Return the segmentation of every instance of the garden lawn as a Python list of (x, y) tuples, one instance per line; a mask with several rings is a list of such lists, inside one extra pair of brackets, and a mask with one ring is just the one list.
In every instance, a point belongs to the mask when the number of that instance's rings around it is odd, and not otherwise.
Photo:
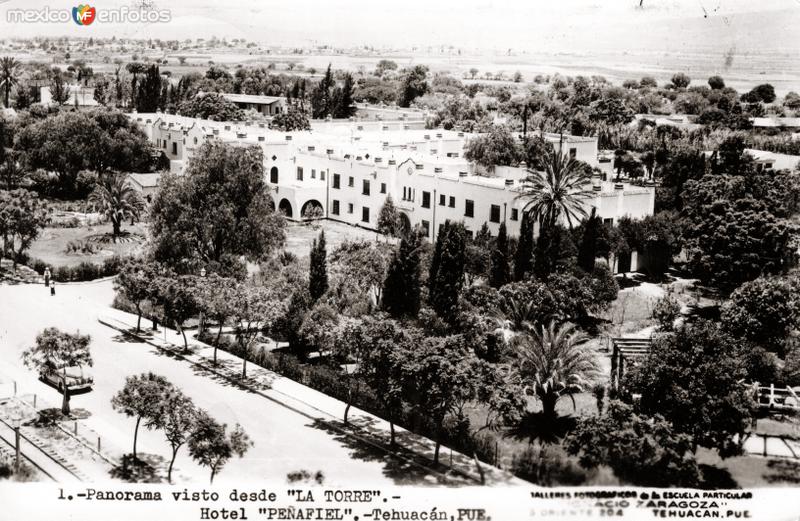
[(313, 240), (319, 236), (320, 232), (324, 230), (328, 253), (331, 252), (342, 243), (346, 241), (352, 241), (363, 240), (367, 241), (396, 242), (396, 239), (392, 239), (370, 230), (338, 222), (326, 220), (319, 220), (312, 223), (287, 222), (285, 250), (290, 252), (302, 258), (308, 256)]
[[(111, 234), (112, 226), (108, 223), (99, 225), (74, 228), (46, 228), (42, 230), (39, 237), (26, 252), (31, 259), (37, 259), (54, 266), (76, 266), (82, 262), (101, 263), (106, 259), (115, 255), (125, 257), (137, 254), (142, 251), (144, 241), (100, 242), (92, 242), (97, 249), (93, 254), (67, 253), (67, 245), (71, 242), (88, 242), (90, 237), (102, 234)], [(132, 226), (128, 223), (123, 227), (124, 231), (144, 237), (146, 225), (139, 223)]]

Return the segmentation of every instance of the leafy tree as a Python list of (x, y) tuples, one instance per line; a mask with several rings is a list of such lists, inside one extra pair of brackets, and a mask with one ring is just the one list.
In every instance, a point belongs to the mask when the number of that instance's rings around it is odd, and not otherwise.
[(458, 413), (465, 404), (473, 400), (476, 394), (476, 360), (461, 335), (445, 337), (429, 337), (422, 339), (409, 350), (404, 352), (403, 381), (404, 394), (416, 410), (430, 418), (434, 426), (434, 439), (436, 443), (434, 455), (434, 464), (438, 464), (440, 446), (445, 418), (450, 414)]
[(172, 471), (179, 449), (190, 440), (195, 429), (198, 416), (198, 412), (192, 400), (177, 388), (171, 388), (167, 394), (163, 395), (158, 404), (158, 412), (148, 419), (145, 425), (149, 428), (157, 428), (163, 431), (165, 436), (171, 447), (172, 454), (168, 470), (168, 481), (172, 484), (171, 477)]
[(214, 342), (213, 364), (217, 366), (217, 351), (224, 324), (235, 315), (238, 303), (237, 298), (239, 288), (235, 279), (231, 277), (225, 277), (215, 273), (211, 273), (200, 282), (200, 293), (197, 300), (205, 315), (217, 323), (218, 327)]
[(495, 288), (499, 288), (511, 281), (510, 265), (509, 264), (510, 256), (507, 233), (505, 223), (500, 224), (498, 235), (495, 242), (495, 246), (491, 254), (491, 264), (489, 280), (490, 285)]
[(800, 327), (800, 282), (795, 278), (788, 279), (775, 277), (766, 278), (761, 277), (741, 285), (732, 293), (730, 299), (722, 308), (721, 321), (725, 330), (736, 338), (745, 338), (780, 354), (784, 353), (784, 345), (789, 334)]
[(390, 446), (395, 447), (395, 420), (402, 410), (403, 398), (403, 367), (405, 359), (402, 354), (414, 348), (415, 340), (411, 332), (393, 320), (369, 317), (359, 324), (353, 336), (358, 339), (358, 345), (362, 347), (360, 373), (366, 383), (373, 391), (386, 412), (386, 419), (390, 424), (391, 437)]
[(523, 211), (531, 213), (531, 218), (538, 220), (541, 229), (555, 226), (560, 218), (565, 218), (571, 228), (574, 219), (580, 219), (586, 215), (585, 201), (592, 196), (591, 190), (587, 188), (589, 175), (581, 163), (573, 158), (557, 153), (553, 153), (548, 161), (544, 172), (530, 171), (523, 184), (519, 197), (526, 202)]
[[(26, 175), (26, 171), (17, 159), (17, 154), (12, 151), (7, 152), (3, 151), (0, 154), (0, 180), (4, 181), (7, 189), (9, 191), (16, 187), (18, 187), (25, 177)], [(2, 136), (0, 136), (0, 147), (2, 147)]]
[[(159, 190), (150, 208), (150, 227), (155, 258), (187, 271), (193, 262), (224, 262), (227, 256), (245, 256), (252, 260), (261, 259), (284, 242), (284, 220), (278, 212), (270, 208), (269, 188), (265, 182), (263, 152), (260, 147), (236, 147), (212, 140), (201, 145), (182, 177), (166, 174), (162, 176)], [(186, 263), (175, 265), (180, 259), (186, 259)]]
[(673, 88), (678, 89), (685, 89), (692, 82), (690, 77), (684, 73), (677, 73), (672, 76), (671, 80), (671, 84)]
[(14, 148), (21, 153), (21, 159), (28, 169), (41, 169), (54, 172), (58, 175), (61, 190), (67, 195), (74, 195), (78, 173), (83, 170), (102, 172), (110, 170), (133, 172), (149, 172), (152, 161), (152, 146), (146, 136), (127, 116), (116, 110), (99, 109), (85, 112), (61, 112), (50, 114), (43, 118), (29, 120), (19, 129), (15, 138)]
[(184, 342), (184, 350), (188, 352), (188, 342), (184, 326), (185, 322), (196, 315), (199, 310), (195, 292), (193, 288), (194, 284), (193, 277), (189, 276), (176, 276), (172, 273), (171, 276), (160, 277), (158, 294), (157, 298), (164, 311), (165, 318), (172, 323), (178, 332), (182, 335)]
[(428, 67), (423, 65), (417, 65), (412, 68), (404, 71), (401, 84), (398, 103), (400, 107), (409, 107), (415, 99), (427, 93), (429, 89), (427, 79)]
[(401, 239), (400, 243), (390, 262), (383, 288), (383, 308), (394, 318), (410, 317), (416, 317), (420, 308), (420, 251), (423, 246), (423, 237), (421, 232), (415, 229), (411, 231)]
[(570, 268), (574, 265), (575, 258), (578, 253), (570, 233), (560, 225), (540, 227), (540, 233), (537, 240), (534, 258), (534, 272), (538, 278), (544, 279), (558, 271)]
[(475, 162), (490, 171), (496, 166), (504, 166), (513, 165), (520, 162), (523, 158), (521, 148), (517, 140), (512, 134), (509, 128), (504, 126), (493, 126), (488, 134), (478, 136), (469, 140), (465, 146), (464, 155), (465, 159)]
[(328, 289), (327, 254), (324, 231), (321, 231), (318, 239), (314, 239), (312, 245), (310, 255), (309, 280), (309, 292), (313, 300), (316, 301), (324, 295)]
[(138, 432), (141, 421), (145, 419), (145, 425), (150, 427), (162, 421), (156, 416), (164, 411), (160, 406), (160, 402), (175, 389), (164, 377), (148, 372), (140, 375), (128, 376), (124, 386), (110, 401), (114, 410), (121, 412), (127, 416), (136, 418), (133, 443), (133, 459), (137, 458), (137, 446)]
[(279, 114), (275, 115), (270, 123), (270, 128), (272, 129), (286, 132), (311, 130), (311, 128), (308, 116), (302, 109), (293, 104), (289, 104), (286, 111)]
[(142, 304), (152, 296), (152, 285), (154, 280), (157, 276), (157, 272), (151, 263), (140, 259), (130, 259), (124, 263), (114, 281), (114, 288), (117, 293), (122, 295), (129, 302), (134, 306), (137, 312), (137, 321), (136, 332), (141, 331)]
[(716, 90), (720, 90), (725, 88), (725, 83), (723, 78), (717, 75), (709, 77), (708, 82), (711, 89)]
[(672, 293), (668, 293), (656, 301), (653, 307), (651, 316), (659, 323), (659, 331), (664, 332), (670, 332), (674, 330), (675, 320), (679, 317), (681, 308), (679, 303)]
[(90, 196), (88, 202), (97, 211), (112, 223), (114, 240), (121, 234), (121, 227), (123, 222), (129, 218), (132, 222), (139, 219), (144, 206), (144, 202), (139, 194), (128, 181), (124, 174), (118, 173), (109, 173), (101, 177)]
[(69, 88), (64, 79), (64, 75), (60, 69), (54, 68), (50, 72), (50, 85), (49, 85), (52, 101), (56, 103), (59, 107), (63, 105), (69, 100), (70, 95)]
[(377, 220), (377, 228), (379, 232), (392, 237), (396, 237), (400, 235), (401, 231), (401, 225), (400, 216), (391, 196), (392, 195), (388, 195), (385, 200), (379, 212)]
[(244, 113), (231, 101), (226, 98), (221, 94), (215, 93), (203, 93), (181, 103), (177, 111), (182, 115), (188, 117), (205, 119), (213, 121), (240, 121), (244, 119)]
[(576, 427), (566, 438), (565, 445), (568, 453), (579, 457), (580, 464), (585, 468), (593, 468), (603, 465), (611, 467), (617, 477), (633, 485), (651, 487), (697, 487), (700, 482), (700, 472), (692, 450), (692, 439), (688, 435), (676, 433), (668, 422), (658, 415), (650, 418), (636, 414), (632, 407), (618, 401), (611, 401), (605, 415), (590, 416), (580, 419)]
[(509, 322), (514, 331), (522, 331), (529, 325), (537, 327), (549, 322), (555, 306), (552, 294), (544, 283), (538, 281), (529, 280), (522, 282), (517, 282), (504, 285), (500, 290), (493, 312), (496, 317)]
[(50, 220), (50, 209), (45, 202), (39, 199), (35, 193), (22, 189), (18, 189), (11, 191), (0, 191), (0, 235), (3, 239), (3, 253), (5, 257), (10, 249), (12, 255), (13, 269), (16, 270), (17, 263), (34, 240), (38, 237), (41, 230)]
[(577, 331), (573, 325), (569, 324), (558, 326), (554, 320), (547, 326), (532, 328), (524, 335), (515, 338), (515, 346), (517, 354), (517, 370), (526, 390), (541, 402), (544, 418), (553, 419), (556, 415), (555, 408), (558, 401), (567, 395), (574, 402), (573, 393), (587, 391), (590, 385), (599, 372), (599, 365), (593, 350), (587, 345), (588, 337)]
[(740, 382), (747, 374), (735, 355), (743, 349), (738, 340), (726, 334), (715, 323), (700, 321), (693, 325), (685, 325), (676, 331), (655, 337), (649, 356), (626, 375), (623, 385), (629, 392), (640, 393), (639, 408), (645, 415), (660, 414), (673, 425), (674, 431), (691, 435), (694, 444), (717, 449), (722, 457), (738, 454), (741, 449), (740, 445), (751, 418), (753, 405), (749, 392)]
[(247, 377), (246, 369), (248, 360), (253, 350), (255, 341), (261, 332), (273, 326), (277, 319), (285, 310), (282, 299), (277, 298), (270, 289), (264, 286), (256, 286), (242, 284), (238, 285), (238, 294), (235, 300), (235, 306), (232, 318), (239, 347), (239, 355), (243, 360), (241, 377), (244, 381)]
[(19, 83), (19, 76), (21, 71), (22, 65), (19, 61), (12, 57), (8, 56), (0, 57), (0, 87), (2, 87), (4, 91), (4, 105), (6, 108), (10, 108), (10, 96), (11, 88)]
[(750, 185), (752, 181), (746, 177), (722, 175), (704, 177), (698, 181), (689, 181), (684, 191), (683, 234), (690, 269), (703, 283), (710, 284), (723, 290), (730, 290), (743, 283), (763, 275), (778, 273), (785, 269), (790, 259), (788, 246), (793, 230), (784, 220), (776, 218), (770, 211), (766, 203), (753, 197), (752, 190), (759, 187)]
[(61, 377), (62, 405), (61, 413), (66, 416), (70, 414), (69, 395), (66, 371), (68, 367), (93, 365), (93, 360), (89, 350), (90, 336), (77, 333), (72, 334), (61, 331), (53, 327), (45, 329), (37, 335), (35, 345), (26, 350), (22, 354), (22, 359), (25, 366), (36, 370), (43, 374), (56, 374)]
[(194, 430), (188, 444), (191, 457), (201, 465), (211, 469), (210, 481), (211, 485), (215, 476), (234, 455), (242, 458), (249, 448), (253, 444), (244, 430), (237, 424), (231, 432), (227, 432), (227, 425), (219, 423), (203, 411), (199, 411)]
[(760, 102), (767, 103), (771, 103), (775, 101), (776, 97), (775, 91), (773, 86), (769, 84), (760, 84), (749, 91), (749, 92), (742, 95), (742, 100), (747, 102), (754, 103)]
[(449, 324), (454, 324), (457, 318), (459, 297), (464, 280), (466, 232), (462, 223), (451, 223), (448, 219), (442, 226), (439, 232), (431, 262), (428, 281), (429, 293), (429, 302), (436, 313)]
[(331, 254), (330, 258), (331, 272), (341, 280), (346, 280), (357, 288), (359, 292), (372, 294), (376, 303), (380, 304), (382, 297), (383, 285), (393, 249), (388, 243), (377, 243), (369, 241), (344, 241)]
[(396, 62), (386, 59), (380, 59), (376, 66), (375, 73), (376, 76), (381, 76), (387, 71), (393, 70), (397, 70), (398, 66)]

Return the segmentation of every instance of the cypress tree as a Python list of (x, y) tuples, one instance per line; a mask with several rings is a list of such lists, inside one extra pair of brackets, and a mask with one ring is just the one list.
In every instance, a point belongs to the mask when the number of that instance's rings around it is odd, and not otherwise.
[(398, 247), (393, 256), (389, 266), (384, 284), (382, 301), (383, 309), (395, 318), (414, 317), (418, 315), (420, 307), (420, 247), (422, 243), (422, 236), (416, 228), (403, 236)]
[(523, 280), (526, 274), (531, 273), (533, 266), (534, 243), (533, 234), (533, 224), (528, 212), (523, 212), (522, 219), (520, 225), (520, 235), (514, 259), (514, 280), (519, 281)]
[(462, 224), (453, 224), (446, 220), (438, 236), (435, 250), (431, 265), (429, 283), (429, 302), (436, 313), (448, 323), (453, 324), (457, 318), (458, 302), (464, 279), (466, 238), (466, 233)]
[(319, 240), (315, 239), (312, 244), (310, 255), (309, 282), (309, 293), (314, 301), (318, 300), (328, 289), (328, 282), (326, 256), (327, 256), (324, 230), (320, 232)]
[(602, 222), (596, 214), (596, 208), (592, 208), (591, 214), (584, 223), (584, 228), (578, 254), (578, 266), (588, 273), (590, 273), (594, 270), (595, 262), (597, 255), (597, 244), (600, 233), (600, 229), (602, 226)]
[(509, 249), (507, 233), (505, 223), (501, 223), (499, 231), (491, 257), (490, 284), (493, 287), (498, 288), (510, 282), (511, 278), (509, 263)]

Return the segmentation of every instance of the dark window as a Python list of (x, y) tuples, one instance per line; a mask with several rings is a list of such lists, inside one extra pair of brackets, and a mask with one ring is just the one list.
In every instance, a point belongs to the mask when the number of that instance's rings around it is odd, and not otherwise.
[(474, 201), (470, 200), (465, 200), (465, 217), (474, 217)]
[(367, 207), (362, 207), (362, 222), (368, 223), (369, 221), (369, 208)]
[(177, 142), (173, 142), (172, 145), (172, 154), (175, 155), (177, 154)]
[(431, 196), (430, 192), (424, 191), (422, 193), (422, 203), (421, 203), (423, 208), (430, 208), (431, 202)]
[(333, 203), (332, 212), (335, 215), (339, 215), (340, 209), (340, 202), (337, 200), (333, 200), (332, 205)]
[(451, 208), (455, 208), (455, 198), (454, 196), (450, 196), (449, 199), (449, 205), (447, 205)]
[(575, 158), (577, 154), (577, 149), (575, 148), (570, 148), (569, 150), (569, 154), (570, 158)]
[(517, 221), (518, 219), (518, 209), (514, 208), (512, 209), (511, 210), (511, 217), (510, 217), (512, 221)]
[(364, 181), (363, 179), (363, 184), (362, 195), (370, 196), (370, 181), (365, 179)]
[(439, 204), (440, 206), (444, 206), (446, 203), (446, 197), (444, 194), (440, 194), (439, 199)]
[(498, 205), (491, 205), (490, 212), (490, 221), (495, 223), (499, 223), (500, 221), (500, 206)]
[(326, 172), (323, 170), (321, 170), (320, 173), (320, 179), (323, 181), (325, 181), (326, 177)]
[(276, 167), (272, 167), (270, 171), (270, 182), (274, 184), (278, 184), (279, 180), (278, 173), (278, 168)]
[(339, 189), (340, 187), (340, 175), (335, 173), (333, 175), (333, 188), (335, 189)]
[(426, 220), (422, 220), (421, 223), (421, 227), (425, 237), (429, 236), (430, 223)]
[(316, 179), (316, 171), (317, 170), (313, 169), (311, 171), (311, 177), (312, 179)]
[(381, 183), (380, 193), (383, 194), (385, 194), (387, 189), (386, 184), (387, 183)]
[(353, 203), (348, 203), (348, 213), (351, 214), (352, 214), (354, 210), (354, 206)]
[(348, 182), (348, 186), (350, 187), (354, 187), (354, 177), (350, 176)]
[(603, 223), (604, 221), (604, 225), (613, 226), (613, 218), (604, 218)]
[(303, 168), (301, 167), (297, 167), (297, 180), (302, 181), (303, 179)]

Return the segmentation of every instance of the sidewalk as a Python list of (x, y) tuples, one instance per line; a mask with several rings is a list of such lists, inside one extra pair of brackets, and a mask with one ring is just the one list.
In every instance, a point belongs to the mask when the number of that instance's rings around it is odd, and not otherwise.
[[(247, 381), (241, 381), (242, 359), (222, 350), (218, 350), (218, 366), (213, 366), (213, 347), (197, 341), (190, 342), (189, 352), (184, 352), (182, 342), (178, 345), (164, 340), (164, 328), (159, 332), (161, 336), (151, 336), (145, 329), (139, 334), (134, 333), (136, 320), (132, 315), (115, 310), (117, 317), (105, 316), (98, 317), (99, 322), (120, 332), (129, 335), (187, 361), (218, 377), (266, 398), (323, 425), (332, 432), (345, 434), (367, 444), (393, 454), (397, 457), (446, 478), (449, 482), (471, 484), (480, 483), (480, 475), (472, 458), (441, 446), (438, 470), (432, 465), (435, 445), (433, 441), (395, 426), (398, 449), (394, 451), (389, 449), (390, 429), (389, 422), (351, 406), (347, 427), (343, 422), (345, 403), (249, 362), (247, 366)], [(531, 486), (526, 482), (517, 478), (505, 471), (481, 462), (486, 485), (506, 485)], [(178, 338), (175, 331), (166, 328), (166, 338)]]

